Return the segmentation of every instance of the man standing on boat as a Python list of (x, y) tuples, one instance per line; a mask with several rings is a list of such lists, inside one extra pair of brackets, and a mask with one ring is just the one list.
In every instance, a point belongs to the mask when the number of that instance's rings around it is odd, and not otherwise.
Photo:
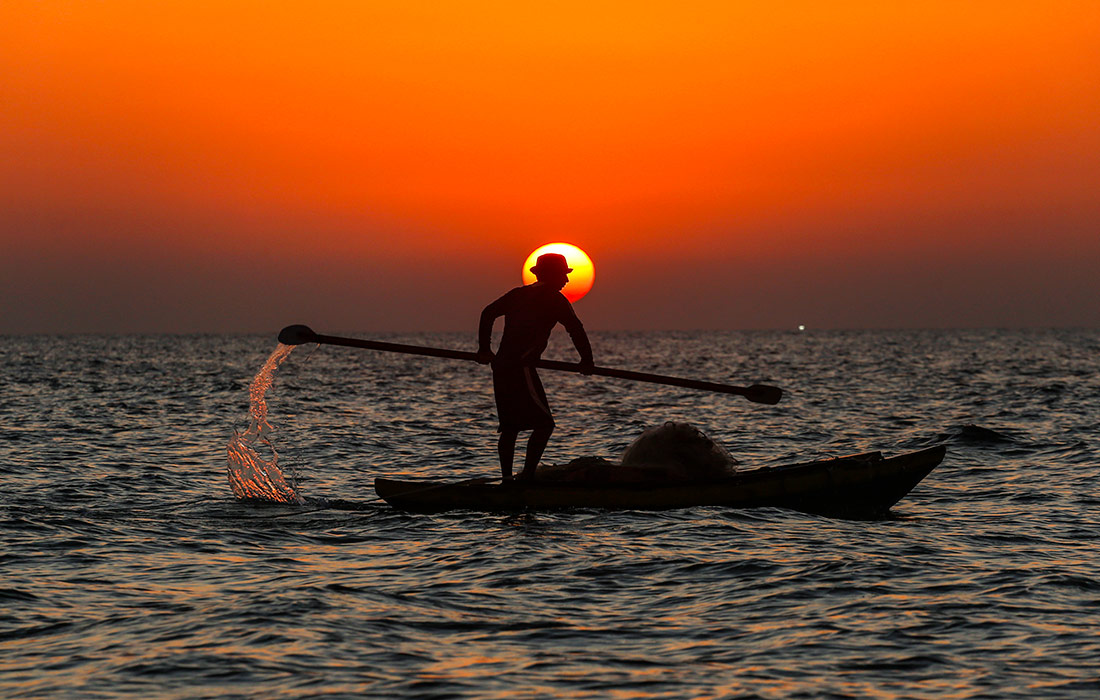
[[(534, 366), (545, 349), (554, 326), (559, 322), (566, 328), (581, 358), (581, 374), (590, 374), (594, 364), (591, 346), (583, 326), (568, 300), (560, 291), (568, 281), (569, 267), (564, 256), (554, 253), (540, 255), (531, 271), (538, 278), (535, 283), (513, 289), (486, 307), (480, 316), (478, 362), (492, 365), (494, 392), (500, 422), (498, 448), (503, 481), (511, 481), (516, 440), (521, 430), (531, 430), (523, 468), (518, 478), (524, 481), (534, 479), (538, 464), (555, 426), (543, 387)], [(491, 351), (490, 343), (494, 321), (501, 316), (506, 317), (503, 335), (496, 355)]]

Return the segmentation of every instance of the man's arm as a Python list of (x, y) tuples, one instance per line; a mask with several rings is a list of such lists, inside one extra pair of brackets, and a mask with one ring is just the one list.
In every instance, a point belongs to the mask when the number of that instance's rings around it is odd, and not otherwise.
[(485, 307), (480, 317), (478, 333), (478, 361), (483, 364), (487, 364), (492, 360), (491, 339), (494, 322), (500, 316), (505, 314), (507, 294)]
[(582, 324), (578, 323), (575, 331), (570, 330), (570, 336), (581, 358), (582, 374), (590, 374), (590, 370), (584, 369), (594, 366), (593, 354), (590, 342)]
[[(583, 325), (573, 310), (571, 305), (566, 301), (566, 312), (561, 320), (581, 358), (580, 365), (589, 367), (594, 365), (593, 353), (589, 339)], [(590, 373), (581, 369), (584, 375)]]

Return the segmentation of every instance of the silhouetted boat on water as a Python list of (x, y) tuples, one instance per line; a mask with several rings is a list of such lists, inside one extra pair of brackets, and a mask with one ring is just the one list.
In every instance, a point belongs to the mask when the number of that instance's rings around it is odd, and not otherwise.
[(755, 507), (782, 507), (810, 513), (860, 518), (881, 516), (909, 492), (943, 460), (947, 448), (938, 446), (885, 459), (879, 451), (806, 463), (768, 467), (738, 472), (733, 476), (716, 481), (685, 483), (609, 483), (542, 481), (521, 484), (415, 481), (376, 478), (376, 493), (392, 506), (403, 510), (426, 513), (459, 510), (498, 512), (584, 508), (627, 510), (663, 510), (698, 506)]

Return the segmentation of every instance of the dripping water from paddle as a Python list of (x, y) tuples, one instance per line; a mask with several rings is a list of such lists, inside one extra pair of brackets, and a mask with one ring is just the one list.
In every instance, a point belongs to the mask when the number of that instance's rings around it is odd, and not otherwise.
[(272, 388), (277, 370), (297, 345), (279, 343), (252, 381), (249, 390), (250, 403), (248, 428), (243, 432), (235, 430), (227, 446), (227, 476), (231, 488), (238, 499), (244, 501), (285, 504), (314, 507), (310, 510), (284, 514), (295, 515), (323, 510), (352, 511), (372, 510), (376, 505), (377, 497), (363, 501), (317, 497), (305, 497), (301, 494), (293, 474), (284, 472), (278, 465), (278, 454), (269, 435), (275, 430), (268, 418), (267, 392)]
[[(236, 497), (241, 500), (252, 500), (302, 505), (305, 501), (299, 493), (292, 475), (289, 480), (278, 465), (278, 455), (269, 437), (273, 429), (268, 419), (268, 411), (265, 395), (272, 386), (277, 369), (293, 350), (295, 346), (280, 343), (254, 378), (250, 386), (250, 424), (243, 433), (235, 430), (227, 446), (227, 474), (230, 485)], [(270, 456), (265, 458), (260, 451)]]

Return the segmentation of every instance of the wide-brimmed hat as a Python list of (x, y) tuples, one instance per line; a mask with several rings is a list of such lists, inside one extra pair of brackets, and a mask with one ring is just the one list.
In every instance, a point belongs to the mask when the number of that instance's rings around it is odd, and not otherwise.
[(550, 272), (556, 272), (569, 273), (574, 270), (569, 267), (565, 257), (563, 255), (555, 253), (546, 253), (537, 258), (535, 266), (531, 267), (530, 271), (537, 275)]

